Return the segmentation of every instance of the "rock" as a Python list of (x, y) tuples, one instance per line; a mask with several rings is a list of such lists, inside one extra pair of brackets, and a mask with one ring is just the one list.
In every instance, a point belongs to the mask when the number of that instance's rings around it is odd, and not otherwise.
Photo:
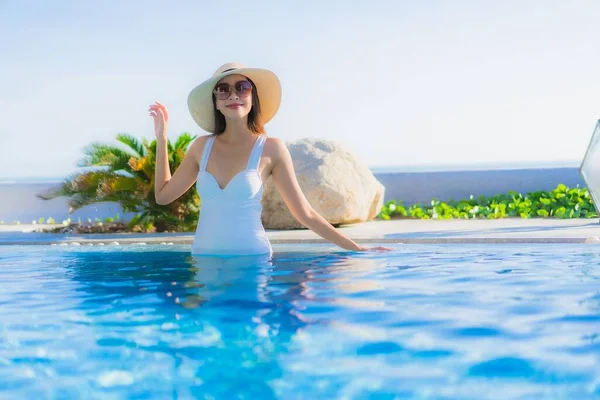
[[(374, 176), (366, 165), (347, 149), (337, 142), (327, 140), (310, 138), (288, 143), (299, 185), (311, 206), (332, 225), (344, 224), (368, 221), (376, 217), (383, 206), (385, 188)], [(265, 184), (262, 202), (263, 207), (262, 221), (265, 229), (298, 229), (303, 227), (290, 213), (270, 177)]]

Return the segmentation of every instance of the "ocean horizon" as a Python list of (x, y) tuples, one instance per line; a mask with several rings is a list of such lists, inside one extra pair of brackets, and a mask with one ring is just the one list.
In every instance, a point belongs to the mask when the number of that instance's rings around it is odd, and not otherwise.
[[(499, 170), (543, 169), (564, 168), (579, 168), (581, 161), (568, 160), (566, 161), (546, 161), (522, 162), (482, 163), (452, 164), (400, 165), (374, 166), (369, 166), (369, 168), (374, 174), (403, 173), (436, 172), (449, 172)], [(67, 176), (62, 177), (53, 176), (47, 177), (34, 176), (28, 177), (0, 177), (0, 185), (5, 185), (25, 183), (55, 183), (63, 181)]]

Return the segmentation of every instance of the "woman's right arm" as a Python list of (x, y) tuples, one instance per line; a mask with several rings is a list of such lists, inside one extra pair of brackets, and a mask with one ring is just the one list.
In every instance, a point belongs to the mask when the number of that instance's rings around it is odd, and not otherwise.
[(167, 133), (168, 114), (165, 106), (156, 101), (156, 104), (151, 105), (149, 109), (150, 113), (154, 120), (156, 139), (157, 143), (156, 150), (155, 183), (154, 181), (155, 199), (156, 203), (160, 205), (165, 205), (170, 203), (178, 198), (189, 190), (196, 180), (199, 169), (198, 162), (193, 154), (198, 154), (198, 147), (203, 145), (201, 140), (194, 141), (185, 155), (183, 161), (172, 176), (171, 175), (168, 162)]

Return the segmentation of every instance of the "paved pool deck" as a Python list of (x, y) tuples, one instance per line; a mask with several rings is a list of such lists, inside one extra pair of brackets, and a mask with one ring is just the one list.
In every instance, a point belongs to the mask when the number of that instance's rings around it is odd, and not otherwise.
[[(600, 237), (600, 219), (531, 219), (507, 218), (498, 220), (423, 220), (403, 219), (388, 221), (379, 220), (339, 227), (339, 230), (359, 243), (541, 243), (585, 243), (587, 238)], [(36, 231), (49, 225), (0, 225), (0, 245), (16, 245), (76, 243), (85, 244), (113, 243), (126, 244), (143, 242), (148, 244), (157, 243), (192, 244), (194, 234), (188, 233), (135, 234), (53, 234)], [(268, 230), (267, 235), (273, 244), (311, 243), (327, 243), (310, 230)]]

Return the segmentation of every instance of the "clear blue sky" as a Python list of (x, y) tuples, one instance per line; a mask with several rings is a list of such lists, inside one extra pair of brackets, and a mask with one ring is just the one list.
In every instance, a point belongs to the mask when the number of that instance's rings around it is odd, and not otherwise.
[(64, 176), (73, 170), (83, 147), (93, 141), (111, 142), (119, 131), (152, 138), (153, 132), (147, 106), (156, 99), (167, 105), (171, 113), (170, 136), (185, 132), (204, 134), (189, 116), (186, 103), (188, 92), (225, 62), (237, 61), (274, 70), (283, 83), (283, 102), (278, 116), (267, 126), (268, 134), (290, 140), (315, 136), (342, 142), (370, 166), (493, 163), (581, 160), (600, 112), (600, 34), (598, 1), (361, 1), (228, 1), (51, 1), (0, 0), (0, 179)]

